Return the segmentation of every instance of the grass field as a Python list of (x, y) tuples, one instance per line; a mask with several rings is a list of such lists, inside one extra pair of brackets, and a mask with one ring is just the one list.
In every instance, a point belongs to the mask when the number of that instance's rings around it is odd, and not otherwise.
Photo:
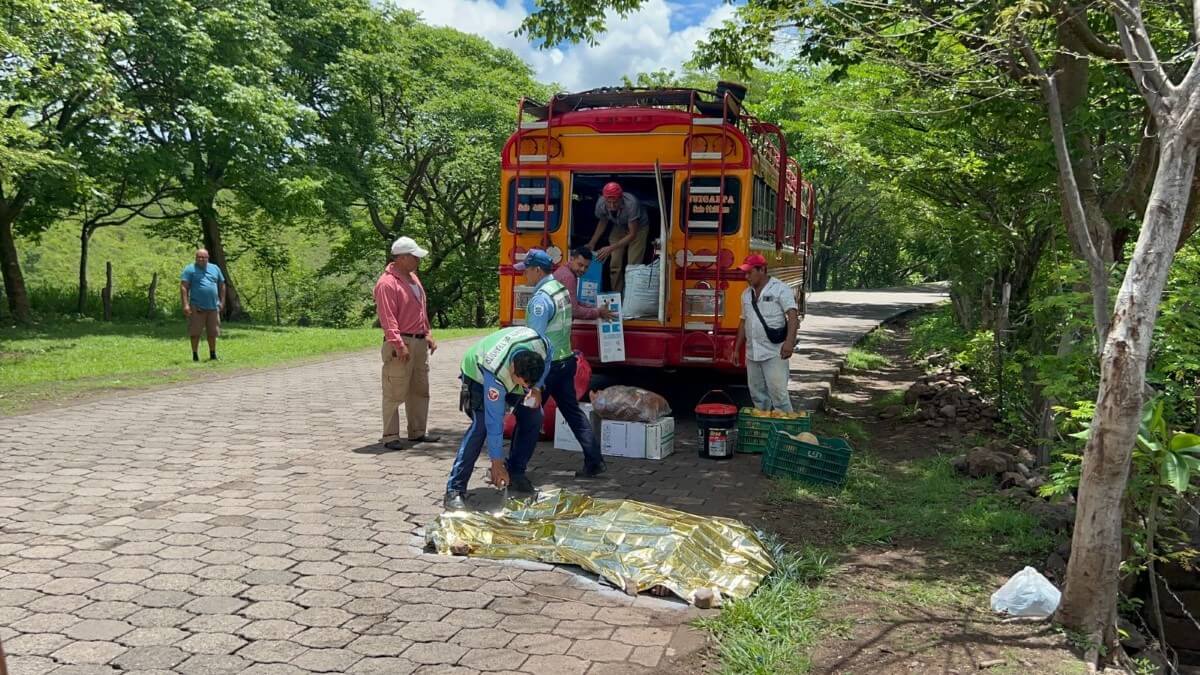
[[(218, 348), (219, 361), (208, 362), (206, 345), (201, 342), (202, 363), (193, 363), (182, 319), (178, 321), (136, 322), (57, 321), (31, 327), (0, 328), (0, 414), (12, 414), (44, 403), (62, 401), (105, 390), (141, 388), (190, 379), (213, 373), (277, 365), (340, 352), (349, 352), (377, 346), (382, 338), (378, 328), (343, 329), (235, 324), (224, 324)], [(489, 329), (453, 329), (433, 333), (440, 341), (483, 333)]]

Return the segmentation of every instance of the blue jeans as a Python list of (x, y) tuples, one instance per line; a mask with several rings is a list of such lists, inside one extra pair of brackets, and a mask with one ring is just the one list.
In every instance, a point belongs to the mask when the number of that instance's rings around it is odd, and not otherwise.
[[(470, 390), (472, 403), (466, 411), (471, 422), (457, 452), (447, 485), (447, 492), (465, 492), (477, 460), (487, 438), (483, 407), (483, 385), (466, 378), (465, 383)], [(506, 398), (506, 403), (514, 408), (516, 422), (505, 467), (512, 477), (524, 475), (538, 439), (543, 419), (542, 408), (529, 408), (522, 404), (523, 396), (510, 394)]]
[(583, 449), (585, 468), (594, 468), (603, 464), (600, 449), (588, 417), (579, 406), (575, 389), (575, 378), (577, 370), (577, 361), (574, 355), (552, 363), (545, 382), (545, 395), (554, 399), (557, 407)]

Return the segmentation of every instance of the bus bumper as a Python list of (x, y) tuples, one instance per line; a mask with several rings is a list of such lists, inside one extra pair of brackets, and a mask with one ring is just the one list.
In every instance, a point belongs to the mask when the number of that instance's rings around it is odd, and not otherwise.
[(681, 333), (678, 329), (644, 329), (625, 327), (625, 349), (626, 357), (624, 361), (601, 364), (599, 352), (597, 331), (594, 326), (576, 326), (572, 329), (572, 346), (593, 364), (609, 367), (631, 366), (657, 368), (679, 368), (714, 369), (730, 372), (744, 372), (744, 368), (734, 365), (731, 359), (736, 335), (731, 332), (712, 335), (701, 331), (686, 331)]

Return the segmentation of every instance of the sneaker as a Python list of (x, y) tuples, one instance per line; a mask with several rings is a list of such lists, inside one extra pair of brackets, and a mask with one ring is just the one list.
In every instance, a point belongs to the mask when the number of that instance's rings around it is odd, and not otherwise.
[(606, 472), (607, 468), (606, 463), (602, 463), (595, 466), (586, 466), (582, 469), (578, 470), (574, 474), (576, 478), (583, 478), (585, 479), (597, 477)]
[(418, 443), (435, 443), (442, 439), (438, 435), (424, 434), (423, 435), (413, 439), (409, 439), (409, 443), (415, 444)]
[(451, 491), (445, 494), (443, 503), (445, 511), (459, 511), (466, 510), (465, 497), (464, 493)]
[(515, 475), (511, 477), (511, 487), (515, 492), (529, 494), (536, 492), (536, 488), (528, 478), (526, 475)]
[(401, 450), (409, 448), (408, 444), (403, 441), (397, 439), (385, 443), (384, 447), (389, 450)]

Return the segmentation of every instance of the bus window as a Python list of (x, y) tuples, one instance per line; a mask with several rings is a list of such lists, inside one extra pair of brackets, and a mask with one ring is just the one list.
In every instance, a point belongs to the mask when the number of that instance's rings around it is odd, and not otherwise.
[(775, 217), (777, 202), (777, 192), (768, 185), (762, 177), (755, 176), (754, 200), (752, 206), (753, 221), (752, 230), (752, 239), (774, 244), (775, 238)]
[[(721, 178), (717, 176), (696, 176), (691, 182), (692, 187), (699, 190), (685, 196), (685, 203), (689, 205), (683, 221), (680, 225), (681, 229), (686, 225), (692, 236), (703, 234), (716, 234), (719, 204), (723, 204), (723, 212), (720, 216), (723, 233), (729, 235), (737, 232), (740, 226), (741, 187), (739, 178), (731, 176), (724, 177), (724, 196), (716, 194), (721, 184)], [(685, 180), (681, 185), (682, 191), (690, 191)]]
[[(515, 179), (509, 179), (507, 206), (505, 210), (505, 220), (509, 231), (542, 231), (544, 227), (544, 215), (546, 200), (544, 191), (545, 177), (522, 177), (520, 180), (521, 194), (516, 196)], [(559, 228), (561, 220), (563, 190), (561, 179), (550, 177), (549, 228), (551, 232), (556, 232)], [(515, 196), (519, 201), (515, 226), (513, 222), (513, 202)]]

